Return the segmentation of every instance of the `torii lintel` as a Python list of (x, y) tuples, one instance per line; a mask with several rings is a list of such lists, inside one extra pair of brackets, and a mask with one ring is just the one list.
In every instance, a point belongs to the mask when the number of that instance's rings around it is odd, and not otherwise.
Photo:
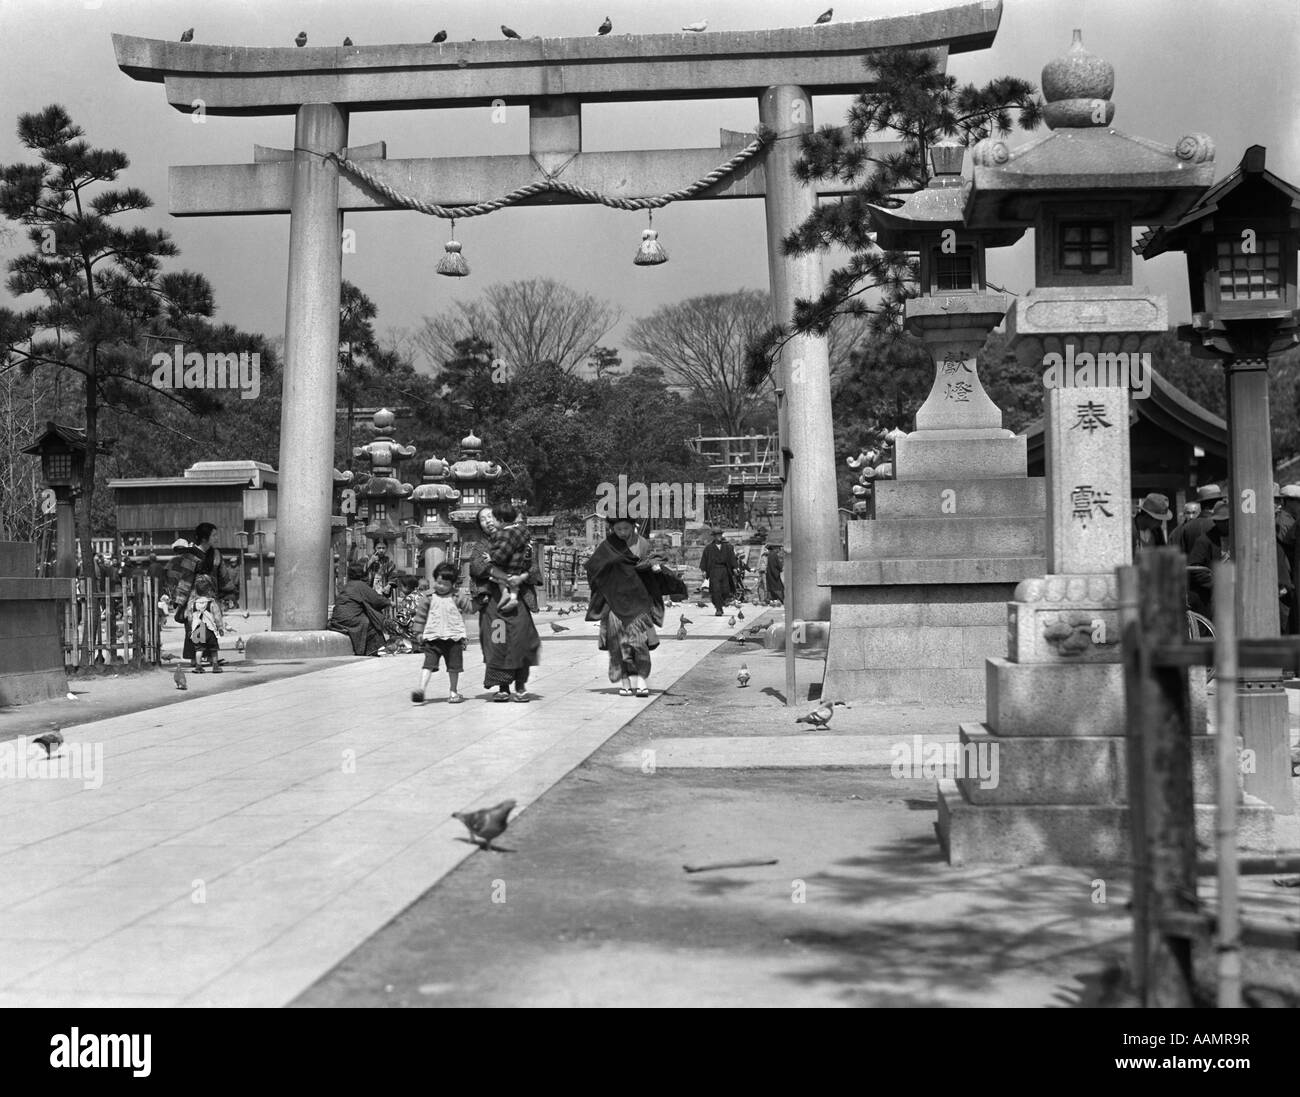
[(556, 95), (575, 96), (590, 102), (752, 97), (775, 85), (798, 85), (811, 94), (852, 94), (874, 84), (874, 72), (862, 62), (867, 51), (893, 46), (931, 51), (943, 67), (949, 54), (991, 47), (1003, 13), (1001, 0), (978, 0), (934, 11), (854, 22), (767, 30), (411, 44), (341, 47), (239, 47), (172, 42), (115, 34), (113, 40), (118, 67), (134, 79), (165, 84), (168, 101), (179, 110), (192, 111), (196, 99), (213, 115), (267, 115), (295, 113), (302, 104), (328, 102), (347, 110), (384, 110), (483, 105), (499, 99), (523, 103)]

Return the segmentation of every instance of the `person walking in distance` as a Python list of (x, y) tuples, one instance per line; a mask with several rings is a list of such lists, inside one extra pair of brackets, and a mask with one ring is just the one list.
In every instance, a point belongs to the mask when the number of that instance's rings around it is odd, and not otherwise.
[(715, 616), (723, 616), (723, 607), (733, 592), (737, 565), (734, 549), (725, 539), (723, 529), (714, 527), (713, 540), (704, 549), (699, 566), (709, 585), (709, 596), (716, 609)]

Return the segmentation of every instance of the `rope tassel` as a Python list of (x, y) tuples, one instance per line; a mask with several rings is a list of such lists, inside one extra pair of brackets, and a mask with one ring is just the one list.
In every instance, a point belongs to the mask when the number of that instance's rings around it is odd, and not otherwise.
[[(451, 238), (445, 245), (445, 253), (438, 263), (436, 269), (437, 274), (454, 277), (463, 277), (469, 275), (469, 269), (466, 259), (461, 253), (461, 243)], [(455, 223), (453, 219), (450, 227), (454, 235)]]
[[(635, 265), (658, 265), (668, 261), (668, 257), (664, 248), (658, 241), (658, 232), (650, 228), (642, 231), (642, 240), (634, 260)], [(652, 212), (649, 220), (652, 225)]]

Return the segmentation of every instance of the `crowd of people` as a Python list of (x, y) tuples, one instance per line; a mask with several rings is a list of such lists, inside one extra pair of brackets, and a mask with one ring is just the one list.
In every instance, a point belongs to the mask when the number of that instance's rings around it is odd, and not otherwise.
[[(1169, 528), (1174, 518), (1167, 495), (1152, 493), (1142, 499), (1133, 521), (1133, 554), (1145, 549), (1168, 546), (1179, 548), (1186, 558), (1188, 569), (1188, 608), (1212, 619), (1214, 606), (1212, 563), (1232, 559), (1231, 510), (1224, 492), (1217, 483), (1197, 487), (1197, 499), (1184, 504), (1181, 521)], [(1296, 587), (1300, 552), (1300, 484), (1274, 485), (1273, 496), (1280, 626), (1283, 634), (1300, 634), (1300, 608)]]

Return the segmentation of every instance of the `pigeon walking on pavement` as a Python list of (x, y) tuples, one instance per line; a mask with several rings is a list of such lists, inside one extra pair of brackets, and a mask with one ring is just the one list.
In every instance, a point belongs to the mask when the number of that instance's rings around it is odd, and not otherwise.
[(193, 42), (194, 32), (194, 28), (192, 27), (184, 31), (180, 38), (180, 42), (185, 43)]
[(828, 8), (827, 10), (817, 17), (814, 24), (819, 25), (829, 23), (833, 16), (833, 8)]
[(294, 40), (296, 46), (300, 48), (305, 46), (307, 44), (308, 38), (306, 31), (300, 31)]
[(60, 731), (56, 729), (35, 738), (34, 742), (44, 747), (46, 751), (46, 755), (47, 759), (52, 758), (54, 750), (62, 745), (64, 741)]
[(440, 43), (446, 41), (447, 37), (447, 33), (444, 28), (436, 33), (432, 40), (433, 43)]
[(728, 618), (728, 627), (736, 627), (737, 619), (734, 615)]
[(600, 37), (608, 34), (612, 31), (612, 22), (607, 15), (599, 27), (597, 32)]
[(342, 44), (345, 47), (353, 47), (353, 42), (350, 37), (345, 37)]
[(682, 614), (681, 619), (681, 625), (694, 624), (693, 620), (685, 618), (684, 614)]
[(827, 728), (833, 715), (834, 706), (841, 706), (848, 707), (844, 701), (826, 701), (811, 712), (797, 719), (795, 723), (806, 723), (818, 727)]
[(493, 807), (469, 812), (452, 813), (452, 817), (465, 824), (472, 837), (482, 840), (484, 850), (492, 850), (491, 841), (507, 830), (507, 818), (516, 805), (516, 800), (507, 800)]
[(239, 637), (236, 642), (235, 646), (235, 650), (239, 652), (244, 652), (246, 646), (243, 638)]
[(187, 683), (183, 664), (178, 664), (175, 670), (173, 677), (177, 689), (182, 691), (187, 690)]
[(553, 632), (557, 633), (570, 631), (568, 627), (561, 625), (557, 622), (551, 622), (550, 626)]
[(679, 626), (675, 637), (679, 640), (683, 640), (687, 638), (688, 633), (684, 623)]
[(750, 680), (750, 674), (746, 664), (742, 663), (737, 675), (738, 684), (740, 688), (745, 688)]
[(502, 34), (508, 39), (520, 39), (521, 36), (515, 31), (506, 25), (501, 23), (500, 27)]

